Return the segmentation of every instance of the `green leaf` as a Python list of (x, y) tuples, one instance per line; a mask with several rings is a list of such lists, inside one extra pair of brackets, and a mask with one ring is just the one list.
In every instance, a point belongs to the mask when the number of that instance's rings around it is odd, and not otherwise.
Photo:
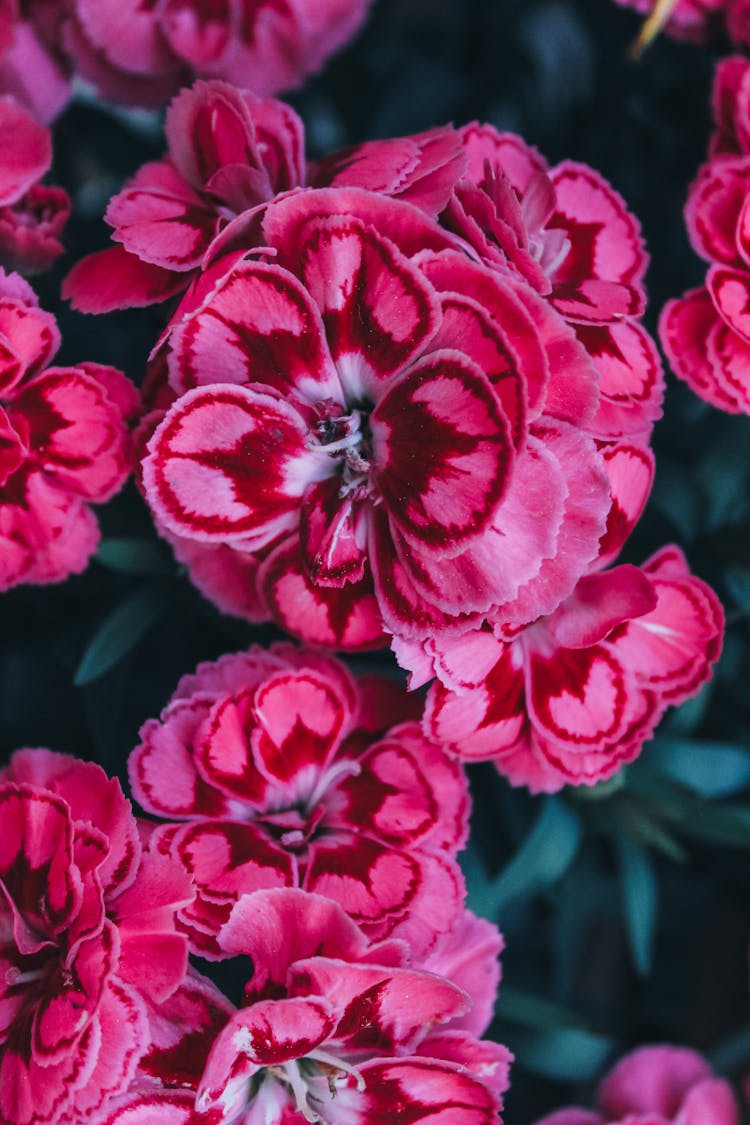
[(568, 1028), (535, 1032), (520, 1031), (511, 1037), (508, 1044), (515, 1054), (518, 1065), (535, 1073), (560, 1081), (590, 1081), (602, 1071), (615, 1045), (611, 1039), (582, 1029)]
[(615, 839), (624, 914), (628, 932), (629, 944), (638, 975), (646, 976), (651, 970), (657, 913), (658, 885), (648, 851), (625, 833), (618, 833)]
[(724, 804), (722, 805), (704, 805), (696, 809), (693, 816), (685, 820), (681, 826), (683, 831), (687, 834), (707, 842), (730, 847), (750, 848), (750, 807), (736, 804)]
[(700, 796), (714, 798), (732, 795), (750, 785), (750, 752), (728, 743), (714, 743), (666, 738), (661, 738), (649, 748), (649, 764), (668, 777), (687, 787)]
[(614, 814), (616, 819), (627, 831), (630, 835), (647, 847), (651, 847), (665, 855), (675, 862), (684, 862), (687, 858), (687, 852), (674, 836), (653, 816), (632, 801), (623, 801), (614, 805)]
[(505, 1021), (532, 1029), (545, 1031), (555, 1028), (583, 1028), (586, 1022), (575, 1013), (564, 1007), (532, 994), (502, 985), (496, 1009), (498, 1016)]
[(138, 588), (128, 595), (104, 620), (95, 632), (88, 645), (74, 677), (74, 684), (80, 687), (98, 678), (115, 666), (125, 655), (133, 649), (166, 610), (168, 602), (163, 589), (152, 586)]
[(497, 905), (503, 905), (512, 899), (533, 894), (538, 890), (554, 883), (563, 875), (573, 861), (580, 845), (582, 836), (582, 825), (577, 815), (560, 798), (546, 797), (542, 810), (531, 830), (514, 856), (500, 874), (495, 885), (495, 898)]
[(102, 541), (95, 556), (97, 561), (108, 568), (122, 573), (163, 576), (171, 574), (174, 569), (161, 546), (152, 540), (136, 538), (111, 538)]

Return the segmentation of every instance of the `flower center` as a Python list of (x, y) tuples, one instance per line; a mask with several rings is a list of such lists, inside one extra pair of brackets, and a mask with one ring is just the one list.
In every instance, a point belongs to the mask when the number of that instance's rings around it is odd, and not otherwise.
[(294, 1099), (296, 1109), (310, 1125), (327, 1125), (329, 1119), (326, 1114), (326, 1107), (336, 1098), (338, 1090), (348, 1084), (350, 1077), (354, 1077), (358, 1090), (362, 1091), (365, 1086), (364, 1079), (355, 1067), (324, 1051), (315, 1050), (303, 1058), (267, 1068), (267, 1072), (272, 1075), (287, 1088)]
[(371, 472), (372, 468), (372, 436), (369, 423), (370, 404), (360, 404), (353, 406), (349, 414), (344, 415), (332, 413), (337, 408), (336, 404), (327, 402), (318, 404), (319, 419), (313, 428), (316, 446), (323, 447), (324, 452), (341, 462), (341, 484), (339, 495), (343, 498), (358, 490), (367, 496), (372, 490)]

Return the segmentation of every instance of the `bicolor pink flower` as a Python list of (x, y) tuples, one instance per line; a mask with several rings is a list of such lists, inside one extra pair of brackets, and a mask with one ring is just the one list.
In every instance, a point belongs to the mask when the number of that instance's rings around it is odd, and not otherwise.
[(150, 1045), (149, 1012), (170, 999), (182, 985), (187, 967), (187, 940), (175, 930), (175, 911), (194, 897), (189, 878), (179, 865), (142, 847), (133, 814), (117, 782), (106, 778), (100, 767), (43, 749), (17, 751), (0, 781), (3, 832), (0, 846), (1, 924), (0, 1118), (9, 1125), (72, 1125), (90, 1118), (112, 1097), (127, 1089)]
[(716, 407), (732, 413), (750, 413), (750, 320), (746, 309), (750, 287), (750, 156), (726, 156), (703, 165), (690, 191), (685, 211), (688, 230), (693, 247), (709, 264), (705, 285), (667, 303), (660, 318), (660, 336), (672, 369), (693, 391)]
[(4, 268), (30, 273), (47, 268), (63, 251), (59, 238), (70, 212), (70, 203), (66, 193), (60, 188), (43, 186), (38, 182), (51, 166), (52, 150), (50, 132), (13, 98), (0, 96), (0, 262)]
[(444, 977), (405, 964), (397, 942), (371, 945), (338, 907), (324, 898), (292, 890), (260, 892), (240, 899), (219, 936), (225, 954), (251, 956), (254, 972), (246, 987), (244, 1003), (214, 1043), (196, 1100), (196, 1109), (218, 1125), (255, 1125), (268, 1120), (356, 1125), (397, 1119), (445, 1125), (482, 1125), (499, 1121), (500, 1095), (507, 1086), (508, 1052), (497, 1044), (477, 1042), (469, 1033), (441, 1031), (451, 1020), (461, 1019), (471, 1005), (468, 995)]
[(573, 594), (551, 615), (516, 633), (471, 632), (443, 646), (427, 643), (422, 654), (423, 676), (438, 676), (429, 693), (424, 723), (426, 733), (464, 760), (491, 759), (512, 784), (528, 786), (532, 791), (555, 792), (567, 783), (592, 785), (608, 778), (639, 754), (667, 707), (685, 701), (708, 679), (721, 650), (724, 612), (711, 588), (691, 574), (678, 547), (662, 549), (641, 568), (623, 564), (582, 578)]
[(653, 342), (638, 321), (646, 307), (643, 280), (648, 261), (637, 221), (613, 187), (591, 167), (568, 160), (550, 169), (544, 158), (515, 134), (497, 132), (492, 126), (473, 123), (460, 130), (467, 157), (467, 167), (440, 222), (462, 236), (490, 269), (519, 274), (569, 322), (593, 360), (600, 379), (600, 407), (591, 429), (611, 437), (641, 434), (646, 441), (661, 410), (663, 379), (659, 357)]
[(705, 1060), (693, 1050), (669, 1046), (652, 1046), (638, 1049), (621, 1060), (600, 1085), (596, 1111), (575, 1108), (563, 1109), (538, 1121), (537, 1125), (639, 1125), (719, 1125), (739, 1125), (739, 1110), (728, 1082), (715, 1077)]
[(61, 340), (54, 317), (39, 308), (35, 293), (19, 276), (0, 274), (0, 590), (25, 582), (40, 583), (57, 582), (85, 567), (98, 542), (98, 526), (88, 503), (106, 501), (122, 486), (132, 466), (127, 420), (140, 404), (136, 390), (118, 370), (85, 361), (72, 368), (47, 367)]
[(169, 385), (177, 399), (150, 441), (143, 467), (144, 490), (159, 523), (169, 533), (205, 549), (230, 548), (255, 581), (260, 600), (282, 627), (316, 643), (355, 649), (384, 643), (384, 629), (397, 636), (465, 630), (467, 619), (494, 610), (523, 623), (557, 607), (595, 556), (612, 501), (605, 460), (589, 428), (599, 406), (598, 377), (583, 346), (559, 315), (529, 287), (472, 263), (451, 237), (413, 206), (357, 189), (324, 189), (287, 195), (268, 206), (262, 221), (263, 241), (276, 252), (273, 261), (237, 261), (207, 287), (208, 295), (171, 328), (168, 357)]
[(421, 709), (419, 701), (374, 676), (355, 681), (340, 662), (286, 644), (267, 651), (257, 648), (199, 667), (194, 676), (184, 677), (160, 719), (147, 722), (129, 764), (133, 791), (145, 810), (172, 822), (155, 830), (154, 845), (183, 861), (196, 882), (197, 900), (180, 915), (196, 951), (213, 958), (221, 954), (215, 938), (236, 900), (246, 893), (268, 887), (300, 886), (333, 899), (373, 936), (397, 933), (419, 950), (428, 949), (453, 926), (463, 907), (463, 881), (454, 858), (465, 839), (468, 796), (462, 769), (426, 740), (412, 718)]
[[(63, 289), (78, 310), (94, 313), (153, 303), (183, 291), (198, 277), (221, 231), (227, 240), (241, 243), (243, 253), (260, 242), (259, 210), (276, 195), (305, 186), (308, 179), (304, 156), (304, 127), (298, 116), (284, 102), (261, 97), (219, 81), (199, 81), (173, 99), (166, 118), (168, 153), (163, 160), (143, 166), (123, 190), (111, 200), (105, 216), (119, 245), (89, 256), (75, 265)], [(435, 216), (445, 205), (465, 161), (458, 132), (448, 127), (412, 137), (366, 143), (335, 154), (311, 168), (309, 180), (316, 186), (357, 186), (410, 201)]]

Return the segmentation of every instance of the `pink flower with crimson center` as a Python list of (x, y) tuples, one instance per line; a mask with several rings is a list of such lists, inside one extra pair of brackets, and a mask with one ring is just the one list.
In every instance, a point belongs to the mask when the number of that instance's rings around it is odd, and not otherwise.
[(126, 1090), (150, 1044), (149, 1020), (155, 1006), (169, 1001), (182, 985), (187, 967), (187, 942), (175, 929), (175, 910), (193, 899), (193, 890), (182, 866), (141, 848), (135, 819), (116, 781), (108, 781), (99, 767), (44, 750), (18, 750), (0, 779), (3, 831), (0, 849), (0, 1012), (0, 1118), (9, 1125), (70, 1125), (93, 1116), (108, 1099)]
[(508, 617), (527, 620), (558, 604), (596, 553), (612, 501), (604, 459), (586, 428), (599, 403), (596, 375), (585, 351), (559, 316), (524, 285), (486, 270), (454, 249), (455, 239), (408, 205), (349, 188), (293, 194), (270, 205), (262, 221), (265, 240), (277, 250), (274, 262), (236, 262), (196, 308), (171, 329), (168, 358), (170, 387), (179, 397), (152, 437), (142, 471), (146, 495), (161, 525), (193, 550), (231, 548), (239, 566), (254, 566), (259, 601), (287, 628), (315, 642), (353, 648), (383, 644), (383, 625), (393, 634), (461, 630), (468, 616), (501, 607)]
[(690, 573), (682, 553), (675, 547), (663, 549), (640, 569), (625, 564), (581, 578), (573, 594), (555, 612), (514, 635), (484, 631), (468, 634), (441, 648), (428, 644), (424, 653), (401, 655), (416, 667), (424, 666), (421, 677), (438, 676), (429, 693), (424, 722), (425, 733), (464, 760), (491, 759), (504, 776), (535, 791), (554, 792), (566, 784), (595, 784), (606, 779), (638, 755), (668, 706), (685, 701), (705, 683), (721, 650), (724, 619), (720, 603), (711, 588)]
[(336, 905), (321, 897), (294, 890), (260, 891), (239, 900), (219, 937), (225, 954), (251, 956), (254, 973), (246, 987), (244, 1005), (220, 1034), (210, 1054), (196, 1101), (196, 1109), (222, 1125), (254, 1125), (264, 1120), (325, 1122), (331, 1125), (388, 1120), (395, 1114), (406, 1114), (406, 1120), (474, 1125), (498, 1120), (499, 1098), (507, 1084), (508, 1052), (497, 1044), (480, 1043), (467, 1031), (440, 1032), (450, 1020), (460, 1018), (470, 1007), (470, 998), (460, 988), (436, 974), (403, 965), (404, 949), (398, 941), (371, 945)]
[(431, 947), (452, 927), (462, 910), (464, 884), (454, 857), (465, 840), (468, 795), (463, 770), (424, 738), (416, 722), (398, 722), (419, 714), (419, 701), (374, 676), (355, 681), (338, 661), (280, 644), (269, 651), (256, 648), (201, 667), (183, 680), (161, 718), (147, 722), (129, 764), (133, 791), (145, 809), (173, 823), (155, 828), (152, 845), (184, 862), (196, 882), (197, 898), (180, 916), (196, 951), (213, 958), (221, 955), (216, 935), (240, 895), (267, 887), (296, 885), (332, 898), (372, 936), (399, 935), (421, 951)]

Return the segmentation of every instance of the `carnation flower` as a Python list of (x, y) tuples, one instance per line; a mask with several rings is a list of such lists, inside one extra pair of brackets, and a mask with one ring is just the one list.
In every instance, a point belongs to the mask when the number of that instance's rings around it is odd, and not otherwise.
[(127, 379), (116, 369), (85, 361), (72, 368), (47, 367), (61, 340), (54, 317), (39, 308), (35, 293), (18, 275), (0, 273), (0, 590), (22, 582), (43, 583), (59, 581), (85, 567), (99, 540), (98, 526), (88, 503), (108, 500), (123, 484), (132, 466), (127, 421), (138, 407), (138, 395)]
[(654, 1046), (639, 1049), (622, 1059), (602, 1082), (599, 1090), (597, 1111), (574, 1108), (561, 1110), (539, 1121), (536, 1125), (627, 1125), (641, 1121), (646, 1125), (724, 1125), (738, 1125), (740, 1113), (728, 1082), (714, 1077), (708, 1065), (700, 1055), (688, 1049), (669, 1046)]
[(499, 1122), (500, 1097), (507, 1087), (509, 1052), (497, 1044), (477, 1040), (470, 1032), (447, 1029), (471, 1009), (471, 997), (448, 979), (404, 963), (405, 950), (398, 941), (372, 945), (334, 902), (296, 890), (259, 891), (239, 899), (219, 937), (226, 955), (249, 954), (254, 968), (242, 1004), (213, 1044), (196, 1098), (162, 1092), (146, 1095), (137, 1093), (106, 1118), (107, 1125), (136, 1125), (141, 1122), (176, 1125), (211, 1121), (212, 1125), (258, 1125), (262, 1122), (326, 1122), (330, 1125), (358, 1125), (405, 1115), (407, 1120), (444, 1125), (488, 1125)]
[(221, 956), (216, 936), (240, 895), (262, 888), (297, 885), (332, 898), (371, 935), (399, 934), (420, 951), (430, 948), (454, 925), (462, 910), (464, 884), (454, 858), (465, 839), (468, 796), (463, 771), (423, 737), (416, 721), (401, 721), (419, 713), (419, 701), (373, 677), (354, 680), (340, 662), (288, 645), (276, 645), (269, 652), (258, 648), (200, 666), (193, 676), (184, 677), (160, 719), (147, 722), (129, 764), (133, 791), (146, 810), (173, 823), (154, 829), (153, 845), (183, 861), (196, 882), (197, 898), (180, 916), (196, 951), (211, 957)]
[(383, 628), (396, 635), (464, 629), (466, 617), (496, 608), (509, 619), (527, 621), (558, 605), (596, 554), (611, 502), (605, 462), (587, 426), (598, 407), (597, 377), (587, 354), (560, 316), (529, 288), (471, 262), (451, 237), (409, 204), (353, 188), (301, 192), (273, 202), (262, 217), (263, 240), (277, 252), (272, 263), (246, 260), (232, 265), (223, 280), (207, 282), (208, 296), (171, 329), (168, 360), (170, 388), (179, 397), (153, 435), (143, 467), (144, 492), (166, 532), (202, 547), (230, 547), (242, 568), (253, 563), (259, 600), (284, 628), (317, 643), (357, 649), (383, 643)]
[(715, 96), (718, 131), (715, 141), (716, 156), (703, 166), (689, 192), (685, 213), (690, 240), (696, 252), (710, 264), (705, 285), (667, 303), (660, 319), (660, 336), (673, 370), (697, 394), (722, 410), (734, 413), (750, 413), (750, 322), (745, 308), (750, 290), (750, 156), (746, 147), (743, 121), (744, 107), (742, 87), (746, 66), (730, 59), (717, 73)]
[(463, 760), (491, 759), (512, 784), (527, 786), (533, 791), (555, 792), (566, 784), (595, 784), (606, 779), (638, 755), (666, 709), (687, 699), (708, 679), (721, 648), (724, 614), (713, 590), (691, 574), (678, 547), (665, 548), (640, 568), (625, 564), (581, 578), (573, 594), (553, 614), (515, 634), (472, 632), (440, 650), (434, 645), (421, 658), (438, 678), (429, 693), (424, 726), (428, 736), (442, 743)]
[(107, 1100), (127, 1088), (150, 1045), (149, 1013), (174, 995), (183, 983), (187, 965), (187, 940), (175, 931), (174, 912), (194, 897), (188, 876), (179, 865), (142, 847), (133, 814), (116, 781), (108, 780), (99, 767), (42, 749), (17, 751), (0, 781), (3, 830), (0, 863), (2, 886), (2, 1034), (0, 1040), (0, 1118), (9, 1125), (71, 1125), (91, 1118)]

